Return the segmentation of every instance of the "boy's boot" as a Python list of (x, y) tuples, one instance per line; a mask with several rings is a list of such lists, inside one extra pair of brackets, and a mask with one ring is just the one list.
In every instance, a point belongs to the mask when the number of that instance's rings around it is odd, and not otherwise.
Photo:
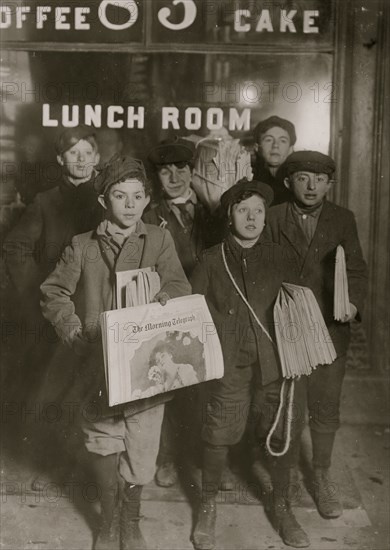
[(215, 446), (207, 445), (204, 450), (202, 476), (202, 492), (200, 505), (199, 507), (197, 520), (193, 534), (193, 542), (196, 550), (213, 550), (215, 547), (216, 507), (216, 498), (221, 480), (222, 473), (226, 463), (227, 452), (228, 448), (225, 446)]
[(117, 454), (112, 454), (105, 456), (97, 455), (92, 464), (97, 484), (101, 494), (101, 523), (99, 532), (94, 547), (95, 550), (119, 550), (119, 495), (117, 471)]
[(326, 519), (337, 518), (342, 514), (343, 510), (338, 494), (338, 486), (329, 478), (329, 470), (334, 442), (335, 437), (335, 433), (320, 433), (312, 431), (311, 433), (313, 448), (313, 465), (314, 473), (313, 486), (314, 498), (320, 515)]
[(297, 521), (292, 511), (288, 496), (290, 490), (291, 468), (279, 468), (273, 467), (271, 474), (273, 490), (272, 501), (270, 509), (271, 519), (274, 526), (285, 544), (297, 548), (304, 548), (310, 545), (309, 538)]
[(142, 489), (142, 485), (133, 485), (127, 482), (124, 488), (120, 519), (120, 550), (147, 550), (146, 542), (140, 529), (139, 523), (141, 518), (140, 513), (140, 501)]
[(159, 465), (156, 472), (156, 482), (158, 486), (163, 487), (170, 487), (176, 484), (178, 479), (178, 471), (176, 465), (173, 461), (168, 461)]

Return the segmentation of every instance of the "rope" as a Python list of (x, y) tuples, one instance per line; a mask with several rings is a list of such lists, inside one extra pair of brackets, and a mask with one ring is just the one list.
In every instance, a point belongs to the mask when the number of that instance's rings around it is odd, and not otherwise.
[[(266, 448), (271, 455), (277, 457), (282, 456), (288, 452), (291, 440), (291, 430), (293, 415), (294, 385), (294, 380), (292, 380), (289, 391), (286, 431), (287, 431), (285, 444), (283, 450), (279, 452), (273, 451), (271, 447), (271, 440), (279, 422), (284, 402), (284, 388), (286, 383), (286, 379), (284, 379), (281, 385), (279, 407), (275, 419), (266, 439)], [(276, 347), (276, 346), (272, 338), (257, 316), (255, 312), (238, 286), (228, 266), (224, 248), (224, 242), (221, 246), (222, 257), (225, 269), (233, 285), (241, 298), (249, 309), (259, 326), (268, 338), (271, 343)]]
[(222, 243), (221, 248), (224, 265), (227, 272), (231, 281), (241, 298), (247, 306), (250, 311), (258, 324), (262, 330), (266, 335), (272, 344), (275, 346), (275, 344), (272, 338), (266, 328), (262, 324), (251, 306), (238, 286), (227, 264), (224, 248), (224, 243)]
[(285, 444), (283, 449), (279, 452), (273, 451), (271, 447), (271, 440), (274, 433), (279, 422), (284, 402), (283, 396), (284, 390), (285, 385), (288, 380), (284, 379), (281, 387), (280, 396), (280, 400), (278, 410), (273, 424), (267, 436), (266, 441), (266, 448), (271, 456), (278, 457), (282, 456), (286, 454), (289, 448), (291, 440), (291, 431), (293, 416), (294, 387), (294, 378), (291, 382), (289, 393), (287, 415), (286, 429), (287, 431)]

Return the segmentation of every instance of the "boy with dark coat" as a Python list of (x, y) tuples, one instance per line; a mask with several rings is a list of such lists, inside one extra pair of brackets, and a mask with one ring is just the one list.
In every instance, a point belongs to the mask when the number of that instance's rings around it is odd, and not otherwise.
[[(350, 338), (350, 322), (361, 318), (367, 286), (367, 272), (359, 241), (355, 219), (352, 212), (327, 200), (326, 196), (333, 183), (335, 164), (332, 158), (319, 152), (302, 151), (291, 154), (285, 162), (284, 169), (286, 174), (285, 185), (292, 191), (292, 201), (270, 208), (263, 238), (282, 246), (287, 257), (297, 260), (299, 267), (299, 284), (311, 288), (320, 308), (336, 350), (337, 357), (333, 364), (320, 366), (307, 377), (302, 377), (307, 386), (309, 419), (313, 448), (313, 460), (316, 504), (322, 516), (326, 518), (338, 517), (343, 511), (337, 494), (331, 494), (334, 487), (329, 478), (329, 470), (335, 436), (340, 424), (340, 397), (345, 370), (346, 354)], [(345, 252), (350, 304), (350, 313), (340, 322), (334, 320), (333, 313), (335, 262), (336, 247), (341, 244)]]
[(142, 163), (130, 157), (117, 157), (95, 182), (100, 202), (106, 211), (106, 219), (93, 231), (74, 237), (70, 246), (66, 248), (56, 268), (41, 286), (43, 296), (42, 305), (43, 314), (53, 325), (62, 342), (73, 349), (80, 373), (78, 382), (85, 392), (84, 402), (99, 414), (83, 415), (82, 424), (86, 445), (101, 492), (102, 523), (95, 549), (118, 548), (118, 478), (124, 484), (123, 501), (120, 507), (120, 546), (122, 550), (147, 547), (139, 527), (141, 487), (153, 479), (159, 444), (165, 397), (160, 395), (119, 407), (108, 407), (105, 385), (99, 321), (101, 312), (115, 308), (115, 272), (154, 266), (161, 279), (161, 289), (154, 299), (164, 305), (168, 299), (190, 294), (191, 289), (177, 256), (171, 236), (167, 230), (143, 223), (140, 218), (150, 199), (149, 185)]
[[(144, 221), (168, 229), (173, 239), (180, 261), (188, 278), (197, 264), (202, 251), (213, 242), (214, 235), (210, 226), (210, 213), (200, 202), (191, 186), (193, 157), (195, 149), (191, 141), (177, 137), (172, 140), (164, 141), (149, 152), (148, 159), (155, 168), (159, 199), (158, 203), (142, 216)], [(172, 486), (178, 479), (177, 462), (180, 448), (190, 442), (181, 441), (185, 429), (192, 432), (191, 443), (196, 444), (195, 432), (199, 431), (200, 409), (198, 405), (199, 387), (191, 387), (175, 393), (175, 397), (166, 407), (162, 431), (159, 464), (156, 474), (156, 482), (160, 485), (166, 487)]]
[(12, 281), (19, 295), (30, 304), (32, 296), (39, 297), (39, 285), (54, 268), (64, 249), (70, 242), (73, 236), (96, 227), (102, 217), (102, 209), (95, 199), (93, 183), (97, 173), (95, 168), (100, 158), (93, 128), (85, 126), (79, 126), (63, 131), (56, 143), (57, 161), (63, 168), (62, 181), (54, 188), (37, 194), (33, 202), (29, 205), (16, 226), (10, 231), (5, 242), (7, 266)]
[[(64, 249), (74, 235), (95, 228), (102, 218), (102, 209), (96, 200), (93, 185), (97, 172), (95, 168), (100, 158), (93, 128), (84, 125), (64, 130), (59, 136), (55, 144), (58, 164), (62, 167), (61, 181), (57, 186), (36, 195), (33, 202), (29, 204), (18, 222), (8, 234), (4, 244), (6, 265), (10, 281), (15, 291), (10, 293), (10, 299), (7, 305), (12, 315), (15, 310), (19, 313), (16, 321), (20, 337), (13, 349), (18, 349), (18, 358), (22, 365), (21, 382), (15, 385), (19, 400), (21, 387), (29, 392), (24, 398), (33, 407), (44, 402), (56, 402), (60, 408), (72, 376), (71, 369), (63, 369), (63, 359), (56, 344), (56, 336), (50, 325), (43, 319), (39, 304), (40, 295), (39, 286), (54, 268)], [(44, 428), (36, 423), (28, 426), (27, 434), (22, 434), (23, 440), (32, 447), (33, 461), (39, 456), (39, 470), (45, 463), (48, 470), (51, 461), (47, 452), (42, 456), (42, 435), (51, 439), (63, 431), (69, 435), (69, 427), (60, 421), (55, 426), (49, 422)], [(40, 489), (43, 482), (37, 472), (33, 474), (32, 489)]]
[[(273, 198), (273, 192), (268, 185), (254, 180), (250, 182), (244, 179), (238, 182), (221, 196), (221, 205), (229, 220), (229, 233), (223, 242), (205, 251), (191, 278), (193, 292), (204, 294), (220, 339), (224, 360), (224, 378), (212, 382), (205, 411), (202, 433), (204, 445), (202, 479), (202, 498), (193, 537), (196, 550), (211, 550), (215, 547), (216, 499), (229, 448), (238, 443), (244, 434), (249, 413), (254, 424), (259, 446), (263, 444), (271, 428), (279, 400), (282, 383), (280, 365), (273, 326), (273, 307), (280, 287), (287, 273), (295, 273), (295, 261), (285, 257), (281, 246), (261, 243), (260, 236), (264, 227), (267, 209)], [(270, 510), (274, 525), (286, 544), (296, 547), (305, 547), (309, 545), (308, 537), (295, 518), (287, 497), (292, 470), (297, 464), (300, 434), (303, 426), (302, 414), (297, 414), (292, 424), (290, 445), (282, 456), (268, 456), (273, 488), (273, 497)], [(281, 418), (273, 448), (278, 454), (284, 446), (285, 430), (285, 418)], [(295, 381), (294, 407), (302, 407), (301, 381)]]
[(288, 156), (293, 152), (293, 148), (296, 141), (296, 134), (294, 125), (288, 120), (274, 115), (258, 123), (254, 129), (253, 133), (255, 141), (256, 160), (253, 166), (253, 171), (254, 179), (261, 181), (270, 185), (274, 193), (273, 206), (282, 203), (290, 199), (291, 193), (284, 185), (281, 167)]

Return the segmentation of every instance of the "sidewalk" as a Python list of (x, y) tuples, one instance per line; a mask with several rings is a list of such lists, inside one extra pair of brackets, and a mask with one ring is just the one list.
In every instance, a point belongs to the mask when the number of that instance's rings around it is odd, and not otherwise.
[[(385, 380), (365, 375), (348, 375), (344, 386), (343, 403), (343, 425), (336, 439), (334, 479), (340, 488), (345, 508), (343, 516), (335, 520), (323, 520), (319, 515), (310, 496), (304, 490), (295, 507), (296, 516), (309, 535), (312, 550), (384, 550), (389, 548), (389, 452), (388, 405)], [(31, 492), (23, 481), (29, 475), (16, 459), (11, 460), (3, 448), (1, 511), (1, 549), (91, 550), (98, 517), (97, 499), (92, 483), (71, 481), (65, 488), (50, 483), (39, 493)], [(257, 550), (286, 548), (272, 528), (256, 495), (256, 486), (237, 481), (234, 492), (219, 494), (217, 532), (218, 550)], [(189, 550), (193, 548), (190, 540), (193, 512), (187, 496), (191, 494), (191, 486), (187, 487), (187, 495), (180, 486), (162, 490), (153, 483), (145, 488), (142, 506), (144, 533), (152, 550)], [(304, 439), (305, 453), (309, 452), (307, 433)]]

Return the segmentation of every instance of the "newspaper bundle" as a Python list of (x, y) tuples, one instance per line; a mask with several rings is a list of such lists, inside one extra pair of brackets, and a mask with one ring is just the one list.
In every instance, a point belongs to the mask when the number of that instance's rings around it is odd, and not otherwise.
[(101, 324), (106, 381), (110, 406), (137, 400), (223, 376), (223, 356), (218, 336), (204, 297), (200, 295), (192, 295), (169, 300), (164, 307), (158, 302), (147, 305), (119, 309), (101, 313)]
[(335, 271), (334, 282), (334, 320), (343, 321), (346, 316), (350, 314), (350, 305), (348, 287), (348, 282), (346, 268), (346, 264), (344, 248), (340, 245), (338, 245), (336, 251)]
[(321, 364), (331, 364), (336, 358), (336, 352), (327, 329), (320, 309), (313, 293), (309, 288), (287, 283), (283, 283), (278, 295), (274, 308), (274, 317), (277, 345), (284, 378), (292, 378), (303, 375), (308, 375), (317, 366)]
[(129, 307), (147, 304), (151, 302), (160, 289), (160, 279), (157, 272), (148, 267), (142, 269), (130, 270), (116, 273), (116, 294), (117, 308)]

